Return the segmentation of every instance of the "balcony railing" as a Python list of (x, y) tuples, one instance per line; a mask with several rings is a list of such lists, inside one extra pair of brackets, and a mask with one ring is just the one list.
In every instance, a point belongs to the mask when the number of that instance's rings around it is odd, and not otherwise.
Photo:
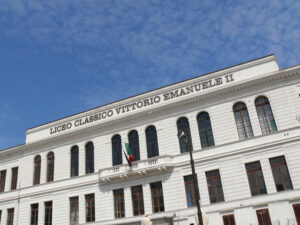
[(171, 156), (157, 156), (159, 157), (150, 158), (150, 159), (133, 162), (131, 168), (129, 165), (125, 164), (99, 170), (99, 181), (103, 183), (106, 183), (122, 181), (128, 179), (139, 176), (144, 176), (161, 173), (167, 171), (168, 169), (173, 168), (173, 161), (172, 163), (173, 157)]

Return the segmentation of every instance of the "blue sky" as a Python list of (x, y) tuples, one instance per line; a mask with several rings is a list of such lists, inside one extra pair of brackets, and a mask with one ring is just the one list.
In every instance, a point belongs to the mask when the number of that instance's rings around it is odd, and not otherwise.
[(184, 0), (54, 0), (49, 1), (0, 0), (0, 149), (24, 143), (26, 129), (98, 106), (172, 83), (273, 53), (277, 56), (281, 68), (292, 66), (300, 63), (300, 1), (284, 0), (248, 1)]

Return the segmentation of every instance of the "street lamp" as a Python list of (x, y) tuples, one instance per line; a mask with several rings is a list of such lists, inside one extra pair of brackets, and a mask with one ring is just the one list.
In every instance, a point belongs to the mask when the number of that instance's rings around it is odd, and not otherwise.
[(192, 176), (193, 182), (194, 191), (196, 199), (197, 213), (198, 217), (199, 225), (203, 225), (202, 214), (200, 206), (200, 196), (199, 192), (197, 175), (195, 171), (194, 162), (192, 152), (192, 147), (190, 142), (189, 144), (189, 138), (185, 131), (179, 131), (177, 135), (180, 141), (180, 138), (183, 138), (190, 156), (190, 160), (192, 172)]

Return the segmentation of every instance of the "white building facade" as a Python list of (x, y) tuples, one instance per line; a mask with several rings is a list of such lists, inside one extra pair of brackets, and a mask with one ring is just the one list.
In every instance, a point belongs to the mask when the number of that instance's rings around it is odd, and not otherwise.
[[(208, 216), (210, 225), (300, 224), (300, 65), (280, 70), (274, 55), (265, 57), (164, 87), (90, 110), (27, 130), (25, 144), (0, 151), (0, 199), (1, 225), (44, 225), (93, 224), (102, 225), (125, 224), (139, 224), (146, 213), (154, 224), (164, 224), (187, 225), (196, 224), (195, 220), (196, 210), (191, 179), (191, 168), (188, 150), (192, 148), (199, 187), (201, 206)], [(126, 160), (124, 143), (129, 143), (134, 160), (130, 168)], [(176, 135), (183, 130), (188, 137), (188, 144)]]

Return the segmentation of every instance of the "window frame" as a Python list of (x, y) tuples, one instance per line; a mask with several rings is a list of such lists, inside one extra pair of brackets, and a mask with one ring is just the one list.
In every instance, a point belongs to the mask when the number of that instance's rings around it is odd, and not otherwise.
[(76, 145), (74, 145), (70, 150), (71, 157), (70, 158), (70, 177), (74, 177), (79, 176), (79, 147)]
[(14, 167), (10, 170), (12, 170), (11, 185), (11, 190), (15, 190), (17, 189), (18, 175), (18, 167)]
[[(95, 194), (93, 193), (91, 194), (86, 194), (85, 197), (85, 219), (86, 223), (91, 222), (95, 222)], [(90, 213), (89, 217), (88, 215), (88, 210)], [(87, 218), (91, 218), (90, 220)]]
[[(143, 189), (142, 185), (138, 185), (136, 186), (132, 186), (131, 189), (132, 201), (133, 215), (136, 216), (140, 215), (144, 215), (145, 212), (144, 207)], [(136, 196), (136, 199), (138, 207), (135, 211), (134, 204), (134, 196)], [(134, 191), (134, 189), (138, 189), (138, 191)], [(137, 210), (137, 214), (136, 212)]]
[(0, 172), (0, 193), (3, 192), (5, 192), (6, 179), (7, 171), (6, 169), (2, 170)]
[[(196, 206), (196, 199), (195, 190), (194, 186), (193, 175), (187, 175), (183, 177), (184, 179), (185, 190), (187, 203), (187, 208)], [(192, 191), (191, 192), (189, 195), (191, 195), (191, 204), (192, 202), (191, 206), (189, 203), (188, 194), (188, 190)], [(190, 190), (188, 187), (188, 185), (190, 185)]]
[[(165, 210), (164, 199), (162, 183), (161, 181), (156, 181), (158, 182), (154, 182), (150, 183), (151, 198), (152, 202), (152, 212), (155, 213), (164, 212)], [(155, 206), (154, 202), (155, 204), (153, 193), (155, 192), (156, 194), (156, 198), (157, 206)], [(154, 187), (152, 186), (156, 185), (159, 184), (159, 187)], [(157, 207), (158, 211), (155, 211), (155, 207)], [(160, 196), (162, 200), (161, 202), (160, 198)], [(160, 189), (161, 191), (161, 195), (160, 194)]]
[(35, 155), (34, 162), (34, 168), (33, 181), (33, 185), (37, 185), (40, 184), (41, 170), (41, 157), (42, 156), (38, 155), (36, 157)]
[[(228, 215), (224, 215), (222, 216), (223, 222), (224, 225), (236, 225), (234, 214), (226, 214)], [(232, 218), (233, 220), (234, 221), (231, 220)], [(227, 221), (228, 222), (225, 221), (226, 219)]]
[(131, 130), (128, 134), (128, 142), (130, 143), (128, 143), (132, 152), (134, 159), (134, 161), (139, 161), (140, 159), (140, 151), (139, 140), (139, 136), (137, 130)]
[(14, 208), (11, 208), (7, 209), (7, 225), (13, 225), (14, 221)]
[(157, 132), (156, 127), (153, 125), (151, 125), (147, 127), (145, 131), (146, 137), (147, 154), (148, 158), (151, 158), (159, 156), (159, 148)]
[[(267, 194), (267, 190), (264, 178), (263, 172), (261, 166), (260, 161), (253, 161), (255, 162), (251, 162), (245, 163), (245, 167), (247, 175), (249, 186), (251, 194), (251, 196), (255, 196), (263, 194)], [(256, 172), (259, 171), (260, 171), (262, 175), (262, 181), (264, 185), (264, 187), (265, 193), (261, 193), (261, 191), (259, 187), (259, 183)], [(249, 173), (253, 173), (253, 175), (255, 182), (255, 189), (257, 193), (256, 195), (251, 187), (251, 185)], [(258, 163), (259, 167), (254, 168), (250, 169), (247, 168), (247, 166), (250, 167), (248, 166), (255, 163)]]
[(48, 201), (44, 202), (44, 208), (45, 212), (44, 217), (44, 225), (52, 225), (53, 213), (53, 202), (51, 201)]
[[(117, 189), (113, 190), (114, 206), (114, 215), (115, 219), (122, 218), (126, 217), (125, 216), (125, 203), (124, 194), (124, 190), (122, 187), (121, 189)], [(117, 210), (116, 204), (117, 205), (120, 210)]]
[(53, 182), (54, 180), (54, 169), (55, 157), (54, 152), (49, 152), (47, 156), (47, 180), (45, 181), (49, 182)]
[[(70, 223), (68, 224), (73, 225), (78, 225), (79, 223), (79, 198), (78, 196), (74, 196), (69, 198), (69, 214), (70, 212), (69, 219)], [(72, 223), (72, 211), (73, 213), (72, 209), (76, 209), (73, 211), (75, 212), (75, 216), (77, 219), (77, 223)]]
[[(177, 129), (178, 133), (183, 131), (185, 133), (186, 137), (183, 136), (179, 137), (178, 138), (180, 150), (180, 154), (181, 153), (189, 152), (189, 148), (191, 150), (193, 150), (192, 140), (191, 135), (189, 122), (188, 118), (184, 117), (180, 117), (177, 121)], [(188, 143), (185, 142), (184, 138), (188, 138)]]
[[(222, 182), (219, 169), (215, 169), (217, 170), (205, 171), (207, 184), (209, 195), (210, 203), (212, 204), (220, 202), (224, 202), (225, 200), (224, 193), (222, 185)], [(213, 187), (214, 193), (211, 193), (209, 185), (209, 181), (213, 180)], [(218, 178), (220, 181), (220, 186), (222, 195), (220, 196), (219, 197), (218, 188), (218, 184), (217, 186)], [(213, 199), (213, 195), (211, 194), (214, 194), (216, 199), (215, 203), (212, 199)], [(218, 175), (209, 175), (215, 172), (218, 172)]]
[(112, 146), (112, 158), (113, 166), (123, 165), (122, 152), (122, 140), (120, 135), (119, 134), (115, 134), (112, 138), (111, 140)]
[[(297, 225), (300, 225), (300, 203), (297, 203), (292, 205), (293, 207), (293, 209), (296, 220)], [(299, 209), (296, 209), (297, 208)]]
[(90, 141), (86, 143), (85, 148), (85, 170), (86, 174), (89, 174), (94, 173), (95, 169), (94, 171), (94, 143), (91, 141)]
[[(269, 212), (268, 208), (266, 208), (262, 209), (256, 210), (257, 219), (258, 221), (258, 225), (267, 225), (272, 225), (272, 223)], [(260, 223), (260, 219), (259, 216), (261, 216), (262, 222), (263, 223)], [(258, 213), (262, 212), (266, 214), (265, 215), (261, 214)], [(267, 223), (265, 224), (265, 222), (267, 219)], [(267, 217), (264, 217), (265, 216)]]
[[(202, 149), (215, 146), (215, 142), (214, 138), (212, 125), (209, 113), (205, 111), (203, 111), (198, 113), (196, 118), (197, 120), (197, 122), (199, 134), (201, 146)], [(199, 118), (203, 115), (206, 116), (203, 118)], [(204, 137), (200, 134), (204, 134), (205, 135)], [(203, 131), (200, 130), (203, 128)]]
[[(35, 204), (31, 204), (31, 214), (30, 221), (30, 225), (38, 225), (38, 217), (39, 207), (39, 203), (33, 203)], [(38, 207), (35, 207), (36, 206)]]
[[(244, 102), (238, 102), (233, 105), (233, 112), (236, 124), (236, 126), (240, 141), (241, 140), (243, 140), (254, 136), (254, 135), (250, 118), (247, 106)], [(243, 133), (241, 134), (238, 123), (238, 119), (236, 115), (237, 112), (238, 114), (242, 125)], [(247, 113), (248, 119), (249, 120), (245, 120), (244, 117), (244, 111), (246, 115)], [(243, 106), (243, 108), (236, 108), (239, 104)], [(247, 128), (247, 126), (250, 130), (248, 133)], [(244, 135), (245, 137), (242, 136), (242, 134)]]

